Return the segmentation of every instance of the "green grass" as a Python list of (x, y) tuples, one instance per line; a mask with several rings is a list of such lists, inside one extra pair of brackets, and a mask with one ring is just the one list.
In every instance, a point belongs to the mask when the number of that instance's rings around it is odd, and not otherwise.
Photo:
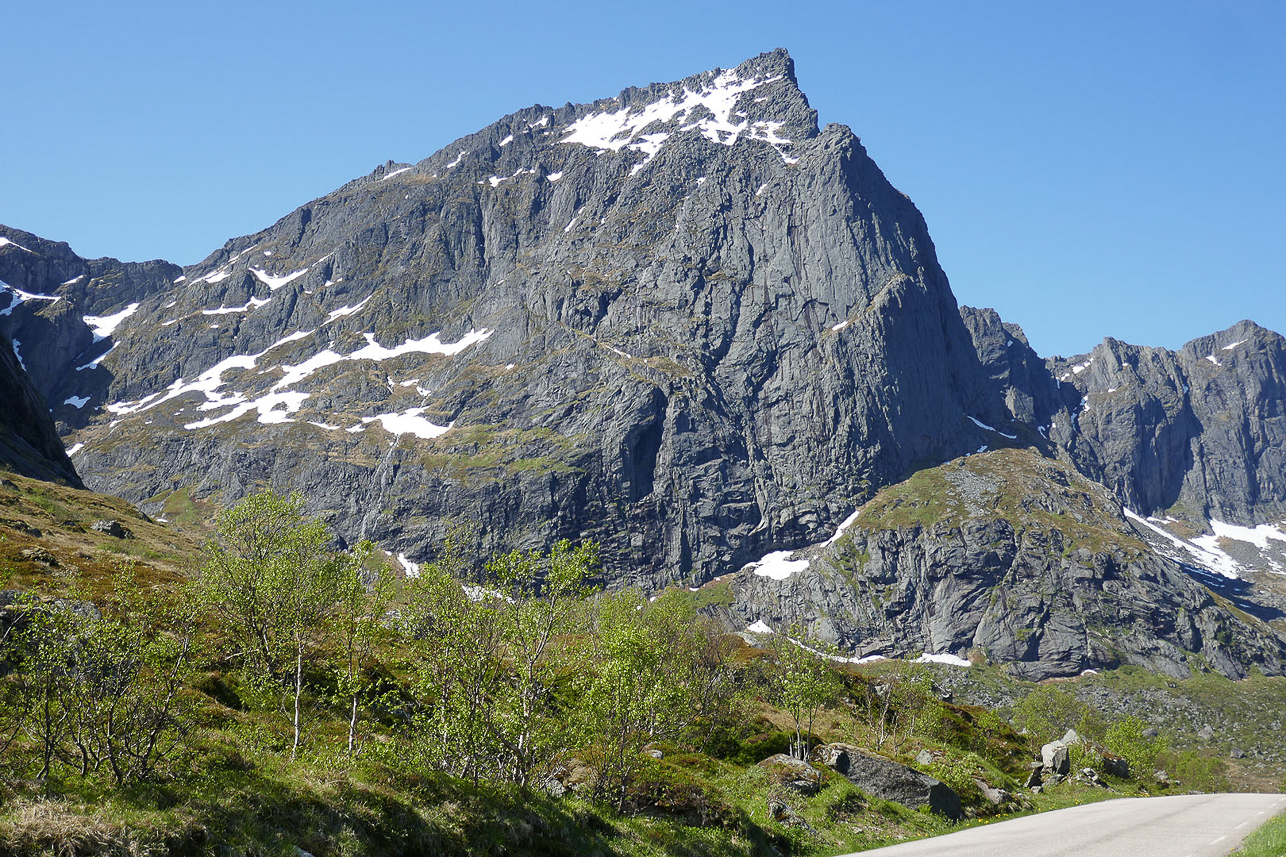
[[(1000, 449), (917, 471), (902, 482), (880, 490), (854, 523), (854, 529), (869, 531), (889, 529), (952, 527), (978, 515), (1010, 521), (1019, 533), (1031, 530), (1050, 533), (1050, 547), (1066, 555), (1083, 548), (1095, 553), (1105, 550), (1120, 551), (1130, 558), (1146, 551), (1148, 546), (1118, 521), (1115, 510), (1095, 492), (1093, 486), (1064, 464), (1023, 449)], [(1037, 493), (1044, 502), (1034, 503), (1028, 498)]]
[(1280, 857), (1286, 853), (1286, 815), (1280, 815), (1273, 818), (1246, 838), (1239, 849), (1233, 853), (1234, 857)]

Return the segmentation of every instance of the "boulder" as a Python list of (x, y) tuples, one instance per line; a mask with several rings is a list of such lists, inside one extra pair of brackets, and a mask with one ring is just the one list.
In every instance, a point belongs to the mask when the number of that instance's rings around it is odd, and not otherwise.
[(134, 534), (129, 529), (125, 527), (118, 521), (112, 520), (101, 519), (96, 521), (91, 525), (91, 529), (96, 532), (102, 533), (120, 539), (130, 539), (134, 538)]
[(1070, 756), (1068, 746), (1059, 742), (1051, 742), (1041, 747), (1042, 768), (1058, 775), (1067, 775), (1070, 770)]
[(580, 759), (570, 758), (552, 768), (548, 774), (540, 781), (541, 788), (555, 797), (562, 797), (569, 793), (583, 793), (592, 789), (597, 778), (595, 770)]
[(38, 547), (32, 547), (21, 550), (19, 555), (21, 559), (42, 564), (52, 568), (58, 567), (59, 563), (55, 556), (44, 548)]
[(1042, 768), (1055, 775), (1066, 776), (1070, 771), (1070, 746), (1080, 742), (1080, 737), (1076, 731), (1069, 729), (1061, 739), (1043, 745), (1041, 749)]
[(1122, 778), (1127, 778), (1131, 775), (1128, 760), (1110, 753), (1104, 752), (1102, 755), (1103, 767), (1104, 773)]
[(758, 765), (767, 769), (770, 782), (807, 795), (815, 794), (819, 790), (821, 776), (819, 771), (808, 763), (784, 754), (777, 754), (760, 762)]
[(868, 794), (913, 808), (927, 807), (953, 820), (962, 817), (960, 796), (943, 783), (928, 775), (852, 745), (837, 743), (820, 746), (814, 756), (822, 764), (840, 773)]
[(42, 532), (37, 528), (19, 520), (6, 519), (0, 518), (0, 525), (35, 538), (41, 538)]
[(993, 787), (984, 780), (978, 778), (974, 778), (974, 783), (986, 800), (994, 806), (1000, 806), (1010, 799), (1010, 795), (1006, 790)]

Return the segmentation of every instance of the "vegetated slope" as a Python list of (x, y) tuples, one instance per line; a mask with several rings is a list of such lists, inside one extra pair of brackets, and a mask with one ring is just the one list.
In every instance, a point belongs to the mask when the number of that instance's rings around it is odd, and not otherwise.
[[(523, 109), (413, 165), (389, 164), (295, 211), (265, 231), (230, 242), (161, 290), (132, 280), (102, 312), (122, 313), (102, 342), (60, 366), (89, 404), (60, 416), (76, 427), (77, 465), (93, 487), (148, 505), (172, 490), (233, 500), (261, 481), (301, 488), (343, 538), (372, 537), (385, 548), (419, 561), (460, 522), (474, 526), (480, 553), (567, 537), (599, 540), (609, 576), (656, 586), (670, 580), (708, 580), (772, 549), (817, 542), (877, 488), (903, 477), (913, 464), (945, 460), (977, 446), (986, 435), (967, 416), (997, 425), (1004, 412), (989, 389), (919, 211), (889, 184), (848, 127), (819, 127), (784, 51), (589, 104)], [(52, 292), (86, 313), (89, 306), (62, 284)], [(29, 255), (6, 246), (4, 262), (31, 267)]]
[(1286, 645), (1277, 633), (1215, 590), (1214, 579), (1189, 574), (1177, 563), (1155, 553), (1134, 528), (1111, 493), (1059, 462), (1022, 449), (1003, 449), (976, 454), (921, 471), (903, 483), (886, 488), (860, 510), (838, 538), (780, 563), (751, 566), (732, 581), (733, 611), (744, 623), (763, 622), (779, 632), (796, 625), (859, 656), (926, 654), (976, 658), (1003, 666), (1013, 675), (1037, 680), (1130, 664), (1178, 678), (1207, 668), (1238, 679), (1253, 669), (1280, 676), (1286, 659)]

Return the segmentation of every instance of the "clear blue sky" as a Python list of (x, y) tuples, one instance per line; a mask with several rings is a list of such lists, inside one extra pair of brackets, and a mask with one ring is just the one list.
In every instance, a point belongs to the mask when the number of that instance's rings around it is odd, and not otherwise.
[(471, 3), (363, 2), (59, 2), (11, 3), (0, 16), (5, 65), (0, 140), (0, 222), (70, 243), (81, 255), (195, 263), (230, 237), (250, 233), (388, 159), (414, 161), (520, 107), (612, 96), (625, 86), (672, 80), (783, 45), (795, 58), (798, 77), (822, 121), (851, 125), (890, 179), (922, 208), (959, 302), (992, 307), (1024, 327), (1039, 353), (1068, 355), (1087, 350), (1104, 336), (1169, 348), (1247, 317), (1286, 334), (1286, 284), (1280, 258), (1286, 239), (1286, 4), (1278, 2), (821, 2)]

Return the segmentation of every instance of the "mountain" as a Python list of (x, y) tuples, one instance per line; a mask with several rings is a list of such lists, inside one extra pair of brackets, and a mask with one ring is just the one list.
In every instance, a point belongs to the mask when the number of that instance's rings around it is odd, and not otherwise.
[(114, 290), (86, 264), (9, 251), (0, 261), (27, 271), (24, 282), (99, 320), (98, 334), (50, 328), (50, 398), (90, 397), (89, 405), (58, 410), (80, 449), (76, 463), (92, 487), (150, 506), (176, 490), (233, 499), (262, 483), (301, 488), (346, 540), (366, 535), (413, 561), (424, 560), (450, 529), (470, 526), (481, 552), (569, 537), (600, 540), (610, 576), (658, 586), (667, 581), (704, 581), (774, 549), (817, 541), (883, 484), (976, 447), (985, 433), (967, 418), (996, 423), (1004, 412), (990, 390), (918, 210), (886, 180), (848, 127), (819, 127), (783, 50), (744, 63), (583, 105), (523, 109), (413, 165), (390, 164), (300, 208), (259, 234), (236, 239), (180, 274), (164, 265), (117, 266)]
[(1120, 501), (1141, 514), (1170, 513), (1199, 524), (1215, 520), (1247, 525), (1286, 520), (1286, 338), (1246, 320), (1226, 330), (1191, 341), (1177, 351), (1136, 346), (1108, 338), (1087, 355), (1043, 361), (1031, 350), (1017, 325), (1006, 324), (992, 311), (963, 307), (962, 315), (991, 378), (993, 391), (1005, 401), (1013, 417), (1034, 426), (1067, 451), (1079, 471), (1111, 488)]
[(1286, 665), (1286, 644), (1265, 620), (1286, 617), (1280, 610), (1261, 608), (1239, 581), (1197, 574), (1153, 550), (1106, 488), (1083, 477), (1069, 466), (1028, 449), (1006, 448), (982, 452), (921, 471), (903, 483), (884, 489), (827, 542), (787, 556), (767, 557), (732, 580), (731, 612), (740, 626), (789, 633), (793, 626), (859, 657), (898, 656), (919, 652), (946, 662), (962, 662), (966, 657), (1002, 665), (1015, 676), (1034, 681), (1130, 664), (1180, 679), (1207, 668), (1240, 679), (1253, 669), (1279, 676)]
[(784, 50), (588, 104), (524, 108), (414, 164), (388, 163), (189, 266), (80, 259), (65, 245), (0, 226), (0, 277), (9, 296), (0, 329), (19, 342), (87, 484), (152, 511), (234, 500), (265, 485), (301, 491), (344, 542), (369, 536), (411, 571), (452, 535), (477, 557), (566, 538), (600, 542), (608, 585), (708, 587), (728, 623), (781, 630), (795, 625), (857, 654), (984, 658), (1031, 679), (1133, 663), (1174, 676), (1209, 667), (1230, 676), (1282, 672), (1286, 587), (1274, 574), (1286, 561), (1282, 337), (1247, 322), (1173, 352), (1107, 340), (1087, 356), (1044, 359), (996, 312), (957, 306), (920, 212), (885, 177), (847, 126), (820, 127)]

